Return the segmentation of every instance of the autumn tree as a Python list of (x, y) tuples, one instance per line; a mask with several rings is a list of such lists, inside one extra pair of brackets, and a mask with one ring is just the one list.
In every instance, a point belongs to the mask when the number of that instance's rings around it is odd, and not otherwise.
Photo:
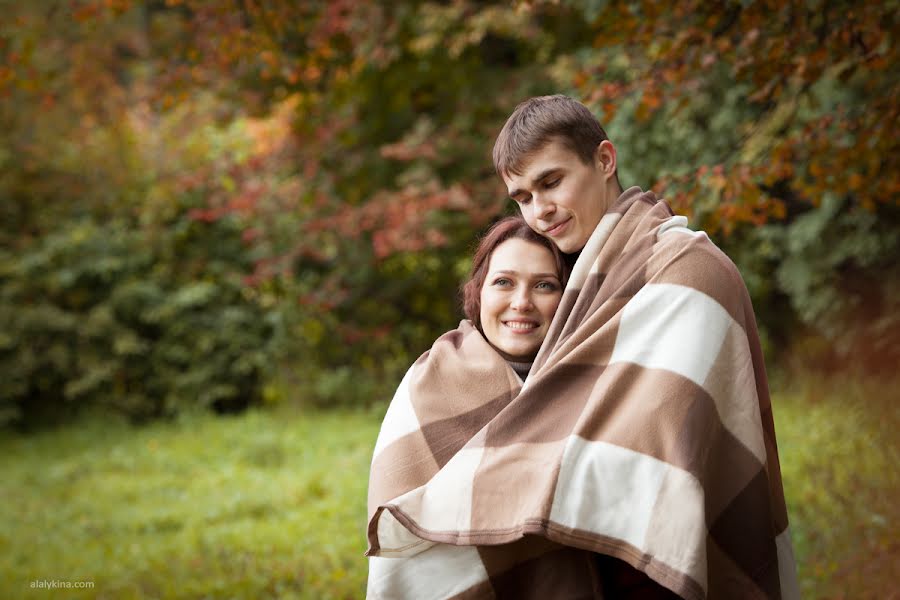
[[(77, 218), (113, 241), (112, 222), (134, 234), (119, 241), (152, 246), (153, 266), (128, 277), (163, 277), (160, 298), (208, 278), (230, 290), (225, 296), (273, 325), (265, 362), (283, 364), (295, 389), (325, 404), (381, 399), (407, 364), (460, 317), (456, 294), (477, 234), (511, 205), (490, 163), (490, 145), (516, 103), (532, 95), (561, 92), (580, 98), (597, 113), (618, 148), (622, 184), (654, 189), (721, 244), (742, 270), (769, 341), (770, 356), (791, 346), (797, 361), (837, 365), (853, 357), (869, 368), (890, 367), (900, 356), (898, 269), (897, 77), (896, 10), (892, 3), (814, 2), (598, 2), (594, 0), (499, 2), (300, 2), (241, 0), (76, 0), (40, 3), (4, 3), (0, 23), (0, 190), (4, 247), (2, 279), (10, 317), (47, 289), (25, 286), (31, 256), (54, 257)], [(191, 239), (190, 261), (172, 249)], [(68, 306), (76, 333), (82, 308)], [(86, 272), (67, 262), (61, 272)]]
[[(183, 3), (194, 10), (191, 30), (220, 44), (190, 44), (198, 67), (240, 74), (257, 107), (290, 95), (299, 97), (296, 127), (305, 179), (319, 199), (313, 217), (299, 224), (301, 247), (322, 248), (321, 235), (356, 240), (360, 266), (347, 271), (372, 273), (373, 279), (350, 275), (338, 264), (326, 268), (328, 285), (315, 278), (310, 287), (332, 299), (324, 308), (364, 336), (373, 323), (427, 322), (433, 332), (448, 322), (449, 307), (436, 296), (428, 296), (438, 318), (406, 305), (412, 287), (374, 292), (378, 281), (421, 278), (445, 297), (463, 270), (448, 268), (464, 254), (465, 241), (504, 207), (503, 192), (489, 166), (488, 149), (504, 118), (518, 101), (530, 95), (560, 91), (582, 98), (606, 124), (620, 152), (624, 183), (654, 188), (716, 238), (739, 262), (773, 343), (788, 344), (803, 328), (832, 341), (833, 347), (819, 358), (837, 361), (865, 348), (866, 360), (889, 366), (900, 351), (894, 280), (897, 239), (897, 80), (889, 70), (898, 60), (893, 40), (898, 16), (889, 4), (744, 2), (522, 2), (517, 4), (464, 2), (328, 3), (312, 8), (270, 3)], [(409, 266), (384, 277), (381, 267), (402, 260)], [(390, 330), (403, 347), (423, 343)], [(380, 306), (393, 302), (404, 309), (388, 316)], [(367, 299), (377, 299), (374, 313), (363, 310)], [(452, 278), (428, 279), (436, 273), (453, 273)], [(296, 273), (308, 272), (308, 265), (294, 265)]]

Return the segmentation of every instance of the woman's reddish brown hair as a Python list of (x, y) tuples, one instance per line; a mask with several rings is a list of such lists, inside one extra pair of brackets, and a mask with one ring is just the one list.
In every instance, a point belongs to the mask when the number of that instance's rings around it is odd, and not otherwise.
[(509, 239), (521, 239), (547, 248), (553, 255), (560, 283), (564, 289), (571, 270), (564, 256), (550, 240), (538, 234), (531, 229), (521, 216), (510, 216), (500, 220), (489, 229), (480, 240), (474, 254), (470, 276), (461, 288), (464, 314), (480, 331), (480, 296), (487, 274), (491, 256), (496, 248)]

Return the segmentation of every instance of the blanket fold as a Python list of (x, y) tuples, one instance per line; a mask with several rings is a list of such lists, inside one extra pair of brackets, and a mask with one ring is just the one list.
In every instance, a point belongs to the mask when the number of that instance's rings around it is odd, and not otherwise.
[(547, 336), (524, 383), (467, 320), (443, 336), (409, 369), (388, 409), (373, 455), (369, 492), (369, 598), (482, 598), (527, 597), (513, 590), (555, 589), (551, 598), (602, 597), (602, 585), (590, 563), (593, 552), (623, 560), (683, 598), (798, 598), (797, 588), (767, 383), (755, 320), (747, 291), (733, 263), (703, 233), (693, 232), (651, 193), (630, 187), (603, 218), (579, 256)]

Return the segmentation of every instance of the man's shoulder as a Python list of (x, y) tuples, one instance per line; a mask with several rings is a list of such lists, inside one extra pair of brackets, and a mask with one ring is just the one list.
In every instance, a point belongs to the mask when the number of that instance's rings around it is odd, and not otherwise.
[(687, 227), (687, 221), (684, 217), (676, 216), (660, 225), (649, 270), (652, 275), (648, 283), (665, 283), (690, 287), (713, 298), (730, 311), (740, 310), (749, 299), (745, 284), (735, 264), (709, 237), (705, 232), (692, 230)]
[(720, 275), (736, 276), (740, 279), (739, 273), (735, 264), (712, 240), (703, 230), (693, 230), (687, 227), (687, 221), (685, 217), (676, 215), (663, 223), (657, 231), (657, 242), (653, 253), (677, 261), (680, 267), (698, 269), (713, 276)]

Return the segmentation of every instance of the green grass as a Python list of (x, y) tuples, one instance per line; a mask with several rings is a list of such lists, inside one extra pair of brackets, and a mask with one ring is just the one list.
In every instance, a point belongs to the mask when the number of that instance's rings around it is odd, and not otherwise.
[(780, 386), (784, 391), (774, 396), (773, 401), (783, 480), (804, 598), (870, 598), (875, 599), (898, 598), (894, 576), (900, 560), (900, 501), (900, 382), (861, 382), (831, 377), (820, 380), (806, 379), (799, 383)]
[[(365, 495), (369, 462), (379, 423), (379, 414), (359, 412), (284, 412), (254, 412), (230, 418), (199, 417), (134, 429), (113, 420), (93, 419), (54, 431), (0, 437), (0, 598), (363, 598), (365, 582)], [(832, 382), (786, 386), (774, 399), (783, 474), (805, 598), (883, 598), (892, 595), (891, 567), (900, 561), (897, 538), (900, 453), (895, 439), (900, 419), (893, 386)], [(31, 580), (93, 580), (92, 591), (30, 589)]]
[[(194, 418), (175, 424), (159, 424), (136, 430), (114, 422), (95, 421), (53, 432), (1, 439), (0, 481), (0, 598), (116, 598), (362, 598), (365, 584), (365, 500), (369, 462), (379, 423), (378, 417), (362, 413), (274, 414), (254, 412), (235, 418)], [(95, 588), (86, 592), (30, 590), (31, 580), (94, 581)]]

